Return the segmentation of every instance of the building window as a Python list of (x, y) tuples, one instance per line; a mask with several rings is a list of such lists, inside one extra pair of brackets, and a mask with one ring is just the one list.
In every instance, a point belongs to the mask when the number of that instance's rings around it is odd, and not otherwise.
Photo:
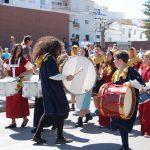
[(72, 34), (72, 37), (75, 37), (75, 34)]
[(5, 0), (5, 3), (9, 3), (9, 0)]
[(101, 10), (99, 9), (95, 9), (96, 13), (96, 15), (100, 15), (101, 14)]
[(68, 2), (66, 1), (64, 2), (63, 3), (64, 6), (68, 6)]
[(74, 19), (73, 24), (78, 24), (79, 22), (79, 20), (78, 19)]
[(80, 35), (76, 34), (75, 38), (76, 37), (79, 41), (80, 38)]
[[(57, 6), (62, 6), (62, 3), (60, 2), (52, 2), (52, 5)], [(44, 0), (44, 1), (45, 1), (46, 0)]]
[(85, 20), (85, 24), (89, 24), (89, 20)]
[(78, 19), (74, 19), (73, 23), (73, 27), (77, 28), (81, 27), (80, 26)]
[(133, 29), (129, 29), (128, 32), (128, 38), (131, 38), (131, 30)]
[(90, 36), (89, 35), (85, 35), (86, 41), (90, 41)]
[(140, 33), (140, 37), (138, 38), (142, 39), (142, 33)]
[(99, 39), (100, 39), (100, 35), (96, 35), (96, 38)]

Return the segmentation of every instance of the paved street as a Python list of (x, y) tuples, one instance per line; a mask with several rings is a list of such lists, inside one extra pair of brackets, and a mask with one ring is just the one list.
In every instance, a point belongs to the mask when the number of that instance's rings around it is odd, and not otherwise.
[[(49, 149), (56, 150), (80, 150), (78, 149), (85, 150), (116, 150), (120, 148), (121, 146), (121, 141), (119, 132), (114, 132), (109, 130), (105, 128), (99, 128), (98, 123), (98, 118), (94, 117), (92, 121), (89, 121), (89, 123), (84, 125), (82, 128), (74, 128), (74, 126), (78, 116), (78, 112), (70, 112), (69, 118), (65, 121), (65, 136), (71, 138), (75, 141), (74, 142), (64, 145), (55, 145), (56, 131), (51, 131), (50, 128), (45, 128), (43, 133), (43, 137), (49, 141), (46, 145), (37, 145), (31, 140), (32, 136), (31, 132), (33, 119), (33, 109), (30, 109), (30, 113), (29, 122), (26, 128), (20, 128), (21, 122), (22, 124), (22, 119), (18, 119), (17, 122), (17, 128), (13, 129), (5, 129), (4, 127), (10, 124), (10, 120), (5, 118), (5, 113), (3, 112), (0, 113), (0, 138), (1, 136), (0, 145), (0, 150), (33, 150), (31, 149), (38, 150), (42, 150), (40, 149), (49, 150)], [(130, 140), (130, 148), (133, 150), (150, 150), (150, 138), (144, 138), (140, 133), (140, 126), (138, 122), (134, 127), (134, 129), (130, 135), (129, 142)], [(93, 101), (91, 104), (91, 110), (93, 111), (94, 110)]]

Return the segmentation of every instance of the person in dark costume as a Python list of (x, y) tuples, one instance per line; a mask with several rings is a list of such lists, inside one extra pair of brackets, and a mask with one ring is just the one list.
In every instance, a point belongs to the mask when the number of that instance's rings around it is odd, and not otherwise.
[[(36, 131), (41, 117), (44, 113), (43, 101), (43, 97), (38, 97), (40, 98), (36, 97), (35, 100), (34, 109), (33, 124), (33, 129), (30, 131), (33, 133), (37, 132)], [(47, 120), (45, 126), (43, 127), (50, 127), (51, 125), (51, 118), (47, 118), (49, 119)], [(55, 123), (54, 123), (51, 129), (54, 130), (57, 128)]]
[[(50, 119), (51, 117), (51, 124), (56, 123), (57, 129), (57, 133), (56, 144), (62, 144), (72, 142), (72, 139), (66, 138), (63, 135), (63, 133), (64, 119), (68, 117), (69, 111), (69, 106), (63, 86), (62, 81), (54, 80), (51, 77), (61, 76), (57, 64), (57, 58), (61, 53), (62, 48), (62, 44), (57, 38), (50, 36), (45, 36), (47, 37), (42, 37), (38, 40), (33, 49), (33, 58), (36, 64), (39, 68), (39, 77), (41, 81), (41, 82), (43, 97), (44, 114), (41, 116), (39, 124), (35, 134), (32, 139), (34, 141), (41, 144), (47, 142), (41, 137), (41, 133), (45, 124), (49, 117)], [(74, 76), (70, 75), (66, 77), (62, 76), (62, 79), (64, 79), (68, 81), (68, 82), (72, 80)]]
[(127, 52), (125, 51), (118, 51), (120, 52), (116, 52), (114, 56), (114, 63), (116, 68), (118, 68), (115, 72), (112, 77), (112, 82), (115, 84), (120, 85), (124, 84), (128, 84), (134, 87), (136, 95), (136, 104), (134, 112), (131, 118), (127, 120), (114, 117), (112, 117), (111, 122), (111, 126), (112, 130), (114, 130), (119, 129), (122, 141), (122, 148), (121, 146), (120, 150), (129, 150), (128, 135), (129, 131), (130, 133), (132, 129), (136, 119), (136, 117), (138, 106), (139, 89), (143, 87), (145, 84), (142, 79), (140, 75), (133, 67), (129, 67), (127, 64), (129, 57)]

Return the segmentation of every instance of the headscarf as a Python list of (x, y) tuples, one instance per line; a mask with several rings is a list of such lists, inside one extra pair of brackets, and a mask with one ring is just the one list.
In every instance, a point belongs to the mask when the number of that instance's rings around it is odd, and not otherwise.
[(145, 56), (149, 56), (150, 58), (150, 50), (147, 50), (144, 55)]
[(71, 56), (76, 56), (78, 54), (79, 48), (77, 45), (73, 45), (72, 49), (71, 50)]
[(138, 56), (137, 53), (136, 49), (134, 47), (130, 47), (128, 50), (128, 55), (131, 49), (132, 50), (133, 50), (134, 55), (133, 53), (133, 58), (129, 58), (128, 65), (134, 67), (132, 66), (136, 65), (141, 61)]

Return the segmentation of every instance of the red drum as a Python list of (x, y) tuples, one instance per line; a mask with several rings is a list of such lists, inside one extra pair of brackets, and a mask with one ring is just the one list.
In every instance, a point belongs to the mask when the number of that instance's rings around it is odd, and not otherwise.
[(100, 104), (100, 114), (104, 116), (113, 116), (124, 119), (130, 119), (132, 116), (135, 109), (136, 101), (136, 97), (134, 88), (130, 86), (126, 85), (117, 85), (110, 83), (105, 83), (107, 84), (103, 84), (99, 90)]

